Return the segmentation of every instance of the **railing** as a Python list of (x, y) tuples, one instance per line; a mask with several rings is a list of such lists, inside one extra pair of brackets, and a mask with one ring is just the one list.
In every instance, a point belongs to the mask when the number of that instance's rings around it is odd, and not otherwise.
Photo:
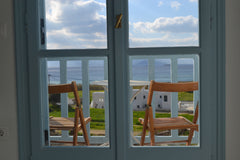
[[(92, 60), (103, 60), (104, 62), (104, 79), (107, 80), (108, 78), (108, 70), (107, 60), (105, 57), (93, 58), (85, 57), (87, 58), (80, 58), (68, 59), (70, 58), (55, 59), (53, 58), (45, 60), (42, 60), (41, 64), (43, 69), (41, 73), (43, 76), (41, 77), (48, 77), (47, 74), (47, 62), (45, 61), (59, 61), (60, 63), (60, 84), (69, 83), (67, 77), (67, 61), (81, 61), (82, 73), (82, 90), (83, 94), (82, 97), (82, 101), (83, 111), (84, 117), (89, 117), (90, 115), (90, 106), (89, 102), (90, 98), (89, 91), (89, 87), (90, 83), (89, 78), (89, 61)], [(108, 93), (106, 90), (104, 93), (104, 97), (105, 119), (105, 136), (91, 136), (90, 133), (90, 124), (87, 124), (87, 131), (89, 139), (92, 145), (93, 144), (105, 143), (109, 141), (109, 112), (108, 97)], [(49, 124), (48, 120), (49, 114), (48, 109), (49, 111), (48, 103), (48, 99), (46, 96), (42, 96), (44, 97), (42, 107), (43, 111), (42, 113), (44, 119), (43, 130), (49, 130)], [(66, 94), (61, 94), (61, 117), (68, 117), (68, 95)], [(62, 132), (61, 136), (50, 136), (50, 134), (47, 135), (50, 137), (50, 140), (59, 141), (72, 141), (72, 136), (69, 136), (69, 132), (67, 131), (62, 131)], [(84, 141), (82, 136), (78, 136), (78, 140), (79, 142)], [(42, 86), (47, 86), (48, 80), (47, 80), (43, 82)], [(44, 92), (47, 93), (46, 89)]]
[[(175, 55), (171, 55), (169, 56), (131, 56), (129, 59), (129, 66), (130, 66), (129, 70), (132, 71), (132, 64), (133, 60), (140, 59), (144, 59), (148, 61), (148, 80), (155, 80), (155, 60), (158, 59), (170, 59), (171, 61), (170, 66), (171, 64), (171, 77), (170, 82), (178, 82), (177, 73), (178, 75), (178, 59), (189, 58), (193, 59), (193, 81), (199, 81), (199, 57), (196, 55), (179, 55), (181, 56)], [(178, 130), (172, 130), (171, 132), (171, 136), (155, 136), (155, 141), (158, 142), (171, 141), (186, 140), (187, 136), (179, 136), (178, 134)], [(171, 117), (177, 117), (178, 115), (178, 93), (171, 93)], [(133, 112), (132, 107), (129, 107), (130, 122), (129, 124), (130, 132), (133, 132)], [(200, 88), (198, 91), (194, 91), (194, 95), (193, 99), (194, 111), (198, 100), (200, 99), (199, 98)], [(195, 132), (194, 136), (192, 140), (192, 143), (197, 144), (199, 144), (199, 132)], [(139, 142), (141, 137), (139, 136), (135, 136), (134, 141), (131, 137), (130, 140), (131, 144), (137, 143)], [(153, 115), (155, 118), (155, 110), (157, 106), (156, 105), (155, 100), (154, 98), (152, 103), (153, 111)], [(145, 140), (146, 144), (150, 142), (150, 136), (146, 136)], [(129, 76), (131, 80), (132, 78), (133, 80), (133, 76), (131, 71)], [(129, 92), (131, 93), (132, 89), (130, 86)], [(199, 119), (198, 122), (199, 124)]]
[[(41, 64), (41, 73), (42, 77), (44, 77), (48, 77), (47, 72), (47, 61), (60, 61), (60, 83), (67, 83), (67, 61), (73, 60), (77, 60), (81, 61), (82, 69), (82, 92), (84, 93), (82, 96), (83, 113), (85, 117), (90, 116), (90, 106), (89, 102), (90, 98), (89, 91), (89, 68), (88, 68), (90, 60), (104, 60), (104, 80), (108, 80), (108, 69), (107, 58), (103, 57), (93, 58), (86, 57), (77, 59), (78, 58), (71, 59), (67, 58), (57, 59), (42, 59)], [(148, 81), (155, 79), (155, 68), (154, 64), (156, 59), (171, 59), (171, 82), (177, 82), (177, 76), (178, 64), (177, 60), (180, 58), (190, 58), (194, 60), (193, 67), (193, 81), (199, 81), (199, 57), (196, 55), (180, 55), (182, 56), (174, 55), (169, 56), (130, 56), (129, 61), (129, 79), (133, 79), (132, 70), (132, 64), (133, 60), (140, 59), (144, 59), (148, 61)], [(109, 108), (108, 93), (105, 89), (104, 96), (105, 122), (105, 136), (90, 136), (90, 126), (88, 123), (87, 128), (89, 139), (91, 144), (96, 144), (105, 143), (109, 141)], [(48, 101), (47, 87), (42, 89), (43, 95), (45, 95), (42, 99), (42, 118), (44, 119), (43, 124), (43, 131), (49, 130), (48, 122), (49, 112)], [(155, 136), (156, 141), (183, 140), (187, 138), (186, 136), (179, 136), (177, 130), (172, 130), (171, 136)], [(178, 117), (178, 93), (171, 93), (171, 117)], [(68, 117), (68, 107), (67, 94), (61, 94), (61, 117)], [(69, 136), (68, 131), (62, 131), (62, 136), (52, 136), (51, 137), (49, 133), (50, 140), (61, 140), (72, 141), (72, 136)], [(133, 109), (132, 104), (128, 104), (130, 105), (129, 110), (130, 119), (129, 127), (131, 133), (133, 126)], [(194, 110), (199, 98), (199, 91), (194, 91)], [(192, 143), (199, 143), (199, 132), (195, 132)], [(128, 136), (130, 137), (129, 141), (133, 144), (136, 143), (134, 139), (140, 140), (140, 136), (136, 136), (133, 139), (133, 136)], [(152, 105), (153, 109), (153, 115), (155, 115), (156, 104), (153, 99)], [(47, 86), (49, 80), (45, 79), (47, 80), (42, 81), (42, 86)], [(83, 141), (82, 135), (78, 137), (78, 141)], [(132, 95), (132, 86), (129, 89), (129, 95)], [(150, 142), (149, 136), (146, 137), (146, 142)]]

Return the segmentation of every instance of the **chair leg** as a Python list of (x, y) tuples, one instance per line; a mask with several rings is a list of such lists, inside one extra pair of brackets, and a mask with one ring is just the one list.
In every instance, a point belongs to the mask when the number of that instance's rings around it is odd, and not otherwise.
[(87, 146), (91, 145), (89, 143), (89, 141), (88, 136), (86, 128), (86, 124), (85, 126), (83, 126), (82, 130), (83, 128), (83, 135)]
[(77, 140), (78, 132), (78, 128), (77, 128), (75, 129), (74, 129), (73, 142), (73, 146), (76, 146), (77, 144)]
[(194, 129), (191, 128), (189, 134), (188, 139), (186, 144), (187, 146), (191, 145), (191, 142), (193, 137)]
[(146, 131), (148, 127), (147, 128), (148, 121), (148, 117), (149, 109), (147, 108), (145, 112), (145, 114), (143, 128), (141, 139), (140, 145), (143, 146), (144, 144), (145, 139)]
[(154, 133), (153, 118), (153, 114), (152, 107), (149, 107), (149, 128), (151, 140), (151, 146), (154, 146), (155, 144), (155, 139), (154, 134), (156, 133)]
[(140, 145), (143, 146), (144, 144), (146, 133), (147, 127), (147, 123), (146, 125), (144, 121), (144, 124), (142, 133)]
[(150, 132), (151, 142), (151, 146), (155, 146), (155, 139), (154, 134), (154, 130), (150, 128)]
[(82, 128), (83, 132), (83, 134), (85, 141), (86, 145), (89, 146), (90, 145), (89, 142), (87, 131), (85, 122), (83, 116), (82, 110), (80, 109), (79, 115)]
[(77, 144), (77, 139), (79, 128), (78, 130), (78, 125), (79, 111), (77, 108), (75, 111), (75, 122), (74, 120), (75, 124), (74, 122), (74, 128), (73, 133), (74, 131), (73, 136), (73, 146), (76, 146)]

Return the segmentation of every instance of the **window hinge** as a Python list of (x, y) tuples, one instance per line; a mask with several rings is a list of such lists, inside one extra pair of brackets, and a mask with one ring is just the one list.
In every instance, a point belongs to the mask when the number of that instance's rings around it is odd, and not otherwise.
[(44, 45), (45, 43), (45, 27), (44, 18), (41, 18), (40, 21), (40, 33), (41, 41), (41, 45)]

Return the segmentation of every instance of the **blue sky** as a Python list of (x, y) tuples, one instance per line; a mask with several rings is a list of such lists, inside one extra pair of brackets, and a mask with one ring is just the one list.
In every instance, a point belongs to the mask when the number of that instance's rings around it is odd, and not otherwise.
[[(130, 47), (150, 47), (183, 46), (198, 46), (198, 0), (129, 0), (129, 37)], [(106, 1), (104, 0), (45, 0), (47, 35), (47, 49), (65, 49), (98, 48), (107, 48)], [(178, 64), (193, 64), (192, 60), (186, 59), (181, 59)], [(71, 67), (80, 65), (80, 61), (72, 61), (67, 63), (70, 68)], [(47, 63), (49, 67), (59, 67), (59, 62), (56, 61)], [(165, 63), (169, 63), (166, 59)]]
[[(130, 47), (155, 47), (178, 46), (198, 46), (198, 0), (129, 0), (129, 43)], [(93, 48), (107, 48), (106, 15), (106, 1), (102, 0), (45, 0), (47, 36), (47, 49), (70, 49)]]

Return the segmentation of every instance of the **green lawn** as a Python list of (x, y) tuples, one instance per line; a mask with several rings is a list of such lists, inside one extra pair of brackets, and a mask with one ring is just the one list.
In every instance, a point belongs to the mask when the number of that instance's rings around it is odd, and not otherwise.
[[(91, 129), (100, 130), (104, 130), (105, 128), (105, 120), (104, 109), (102, 109), (90, 108), (90, 117), (92, 118), (90, 126)], [(133, 111), (133, 127), (134, 131), (141, 131), (142, 129), (142, 125), (138, 122), (138, 118), (144, 118), (144, 111)], [(156, 113), (156, 118), (163, 117), (169, 117), (172, 115), (169, 113)], [(61, 116), (61, 112), (59, 111), (53, 111), (49, 113), (50, 116), (59, 117)], [(193, 115), (191, 114), (182, 114), (180, 115), (190, 120), (191, 122), (193, 119)], [(69, 111), (68, 117), (74, 117), (74, 111)]]
[[(193, 93), (189, 92), (179, 92), (178, 95), (178, 100), (181, 101), (193, 101)], [(92, 93), (95, 92), (104, 92), (104, 90), (90, 90), (90, 103), (92, 100)], [(73, 93), (69, 93), (68, 96), (68, 97), (72, 99), (73, 97), (74, 99), (74, 95)], [(80, 97), (82, 97), (82, 91), (78, 91)]]
[[(104, 90), (90, 90), (90, 103), (92, 100), (92, 93), (95, 92), (104, 92)], [(72, 93), (68, 93), (68, 97), (72, 99), (74, 98), (74, 94)], [(82, 91), (78, 91), (79, 96), (82, 97)]]
[(181, 101), (193, 101), (193, 93), (189, 92), (179, 92), (178, 95), (178, 100)]
[[(100, 109), (90, 108), (90, 116), (92, 119), (90, 124), (90, 128), (93, 130), (104, 130), (105, 128), (105, 115), (104, 109)], [(144, 111), (133, 111), (133, 128), (134, 132), (140, 132), (142, 129), (142, 125), (138, 122), (138, 118), (144, 118)], [(178, 97), (179, 101), (193, 101), (193, 93), (186, 92), (182, 92), (178, 94)], [(50, 110), (50, 111), (49, 115), (52, 116), (57, 117), (61, 117), (61, 113), (60, 108), (59, 106), (50, 104), (49, 106)], [(156, 118), (163, 117), (169, 117), (172, 115), (169, 113), (156, 113)], [(70, 106), (68, 110), (69, 112), (68, 116), (70, 117), (74, 117), (74, 109), (71, 107)], [(180, 115), (192, 121), (193, 117), (193, 115), (189, 114), (182, 114)], [(90, 90), (90, 103), (92, 100), (92, 93), (95, 92), (104, 92), (104, 90)], [(74, 97), (73, 93), (69, 93), (68, 96), (71, 99), (75, 98)], [(82, 91), (78, 91), (80, 97), (82, 97)]]

